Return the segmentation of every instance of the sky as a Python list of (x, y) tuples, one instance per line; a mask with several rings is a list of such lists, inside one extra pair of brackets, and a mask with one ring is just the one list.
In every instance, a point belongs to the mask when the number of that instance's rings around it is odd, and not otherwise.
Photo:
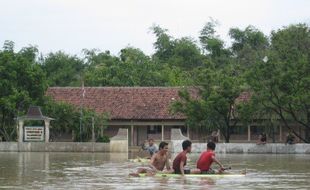
[(7, 40), (15, 41), (15, 50), (35, 44), (43, 54), (60, 50), (73, 55), (80, 55), (82, 49), (92, 49), (109, 50), (112, 54), (117, 55), (121, 49), (130, 46), (140, 49), (149, 55), (155, 52), (153, 46), (155, 38), (150, 30), (151, 26), (155, 24), (167, 29), (169, 34), (176, 38), (190, 36), (198, 41), (199, 32), (210, 18), (218, 20), (220, 24), (217, 30), (221, 38), (228, 44), (230, 43), (228, 34), (229, 28), (236, 27), (243, 29), (249, 25), (253, 25), (267, 35), (273, 30), (277, 30), (285, 26), (298, 23), (306, 23), (310, 25), (310, 0), (304, 0), (26, 0), (0, 0), (0, 47)]

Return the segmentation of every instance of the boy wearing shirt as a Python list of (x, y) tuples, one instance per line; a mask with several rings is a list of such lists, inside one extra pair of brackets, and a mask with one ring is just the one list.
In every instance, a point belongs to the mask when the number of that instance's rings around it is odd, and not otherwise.
[(191, 170), (187, 168), (185, 168), (187, 161), (187, 154), (190, 153), (191, 153), (191, 141), (187, 140), (186, 140), (182, 142), (182, 145), (183, 151), (178, 154), (175, 158), (173, 162), (173, 169), (175, 174), (182, 174), (180, 175), (189, 174), (196, 174), (200, 173), (200, 170), (194, 169)]
[(215, 156), (215, 155), (214, 151), (216, 146), (214, 142), (209, 142), (207, 145), (207, 151), (203, 152), (197, 162), (197, 168), (200, 169), (202, 175), (203, 174), (215, 174), (215, 172), (211, 167), (211, 166), (213, 162), (217, 163), (220, 167), (219, 173), (221, 173), (224, 171), (224, 167), (223, 166), (220, 162)]

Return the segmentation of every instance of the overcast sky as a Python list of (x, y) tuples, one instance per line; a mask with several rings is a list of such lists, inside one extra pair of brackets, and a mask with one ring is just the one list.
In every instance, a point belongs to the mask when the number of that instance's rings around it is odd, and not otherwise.
[(270, 31), (295, 23), (310, 23), (310, 0), (0, 0), (0, 47), (5, 40), (11, 40), (15, 42), (15, 46), (17, 50), (30, 44), (37, 45), (40, 51), (44, 53), (61, 50), (71, 54), (79, 54), (83, 48), (97, 48), (101, 50), (110, 50), (113, 54), (117, 54), (123, 48), (129, 45), (142, 49), (145, 53), (150, 54), (154, 52), (153, 43), (155, 39), (149, 28), (154, 24), (157, 24), (164, 28), (168, 29), (170, 34), (175, 37), (191, 36), (197, 39), (199, 32), (210, 17), (217, 19), (220, 23), (218, 30), (222, 38), (228, 41), (228, 30), (232, 27), (238, 27), (243, 29), (249, 25), (253, 25), (268, 35)]

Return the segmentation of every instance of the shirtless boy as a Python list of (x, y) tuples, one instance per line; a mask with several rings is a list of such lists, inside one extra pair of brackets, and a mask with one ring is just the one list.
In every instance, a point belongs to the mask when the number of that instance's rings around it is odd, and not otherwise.
[(132, 173), (129, 175), (135, 176), (139, 176), (139, 173), (148, 173), (149, 175), (153, 175), (157, 172), (162, 172), (166, 165), (167, 173), (170, 173), (171, 169), (168, 156), (168, 143), (164, 142), (161, 142), (159, 145), (159, 151), (152, 156), (149, 167), (139, 168), (138, 169), (137, 173)]

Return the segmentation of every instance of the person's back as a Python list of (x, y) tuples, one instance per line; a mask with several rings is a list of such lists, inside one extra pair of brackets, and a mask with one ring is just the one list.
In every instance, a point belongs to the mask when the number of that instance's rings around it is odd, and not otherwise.
[(211, 165), (213, 162), (212, 156), (216, 156), (215, 155), (213, 151), (207, 151), (203, 152), (197, 162), (197, 168), (201, 170), (202, 171), (207, 171), (209, 170)]
[(188, 170), (184, 170), (184, 166), (185, 166), (187, 162), (187, 158), (186, 154), (191, 152), (191, 145), (192, 143), (188, 140), (184, 140), (182, 144), (183, 151), (176, 156), (173, 162), (173, 169), (176, 174), (180, 174), (184, 175), (186, 173), (190, 173), (190, 171)]
[(203, 174), (207, 173), (214, 174), (215, 172), (216, 171), (212, 170), (211, 166), (213, 162), (217, 163), (220, 167), (220, 171), (221, 173), (224, 169), (222, 164), (215, 158), (215, 154), (214, 151), (216, 146), (214, 142), (209, 142), (207, 145), (207, 151), (203, 152), (197, 162), (197, 167), (200, 171)]

